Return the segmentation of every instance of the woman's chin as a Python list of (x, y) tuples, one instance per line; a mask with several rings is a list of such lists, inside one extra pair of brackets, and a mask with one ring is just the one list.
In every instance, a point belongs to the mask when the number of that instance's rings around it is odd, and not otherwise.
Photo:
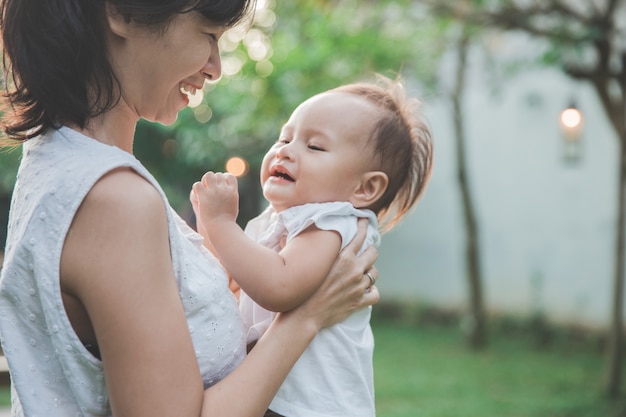
[(166, 112), (162, 112), (150, 118), (144, 117), (147, 121), (159, 123), (167, 126), (173, 124), (177, 120), (179, 112), (185, 107), (183, 107), (179, 110), (174, 110)]

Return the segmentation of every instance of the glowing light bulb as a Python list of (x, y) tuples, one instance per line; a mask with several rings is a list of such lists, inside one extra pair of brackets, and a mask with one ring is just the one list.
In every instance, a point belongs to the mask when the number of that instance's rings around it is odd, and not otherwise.
[(561, 116), (561, 123), (567, 128), (575, 128), (581, 125), (582, 119), (582, 114), (578, 109), (570, 107), (562, 111)]
[(573, 103), (570, 106), (562, 111), (559, 119), (564, 140), (564, 158), (567, 163), (575, 163), (579, 161), (581, 157), (581, 134), (583, 122), (583, 115)]

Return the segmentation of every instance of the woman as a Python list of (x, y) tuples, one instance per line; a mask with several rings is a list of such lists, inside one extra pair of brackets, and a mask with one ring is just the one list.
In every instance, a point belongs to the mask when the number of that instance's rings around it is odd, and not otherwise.
[(375, 249), (355, 256), (364, 238), (364, 231), (342, 252), (319, 290), (301, 307), (280, 315), (247, 357), (242, 324), (223, 269), (214, 257), (201, 251), (197, 236), (174, 214), (157, 182), (132, 155), (134, 130), (139, 118), (171, 124), (188, 101), (186, 94), (221, 76), (218, 38), (255, 6), (251, 0), (0, 0), (5, 76), (9, 82), (2, 128), (13, 141), (23, 142), (23, 156), (13, 197), (0, 292), (0, 331), (12, 378), (13, 415), (40, 416), (108, 415), (123, 416), (261, 416), (293, 364), (320, 329), (338, 322), (356, 310), (378, 302), (378, 291), (364, 291), (378, 272), (372, 265), (377, 255)]

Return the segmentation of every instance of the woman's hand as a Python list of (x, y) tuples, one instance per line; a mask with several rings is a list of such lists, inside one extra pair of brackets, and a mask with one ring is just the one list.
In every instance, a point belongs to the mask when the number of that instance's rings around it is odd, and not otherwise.
[(302, 319), (309, 318), (313, 320), (318, 329), (333, 325), (343, 320), (356, 311), (363, 308), (378, 303), (380, 296), (378, 290), (373, 284), (378, 278), (378, 272), (374, 264), (378, 256), (377, 248), (371, 246), (360, 255), (356, 256), (366, 237), (368, 220), (362, 219), (358, 223), (359, 229), (357, 235), (339, 254), (329, 273), (319, 288), (303, 305), (288, 313), (302, 315)]
[[(375, 304), (379, 299), (378, 290), (371, 283), (378, 278), (378, 272), (373, 265), (378, 255), (377, 251), (373, 246), (356, 256), (366, 238), (367, 220), (359, 220), (359, 230), (356, 236), (340, 253), (323, 282), (311, 297), (297, 308), (277, 315), (267, 332), (262, 336), (243, 362), (232, 373), (219, 383), (206, 391), (203, 409), (206, 416), (223, 415), (239, 416), (252, 415), (267, 407), (293, 366), (320, 329), (340, 322), (359, 309)], [(238, 401), (244, 389), (248, 395), (246, 401)], [(224, 398), (233, 399), (225, 403)], [(367, 273), (373, 275), (371, 280)]]

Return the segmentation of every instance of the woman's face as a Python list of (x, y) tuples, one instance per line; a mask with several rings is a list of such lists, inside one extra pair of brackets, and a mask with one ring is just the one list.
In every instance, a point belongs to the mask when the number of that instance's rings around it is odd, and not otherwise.
[(188, 104), (187, 94), (201, 88), (206, 80), (217, 80), (221, 75), (221, 64), (218, 45), (218, 39), (227, 28), (213, 25), (198, 12), (176, 15), (163, 33), (129, 22), (118, 16), (109, 18), (112, 35), (110, 42), (110, 54), (113, 67), (121, 86), (121, 103), (132, 115), (165, 124), (171, 124), (176, 120), (178, 112)]

